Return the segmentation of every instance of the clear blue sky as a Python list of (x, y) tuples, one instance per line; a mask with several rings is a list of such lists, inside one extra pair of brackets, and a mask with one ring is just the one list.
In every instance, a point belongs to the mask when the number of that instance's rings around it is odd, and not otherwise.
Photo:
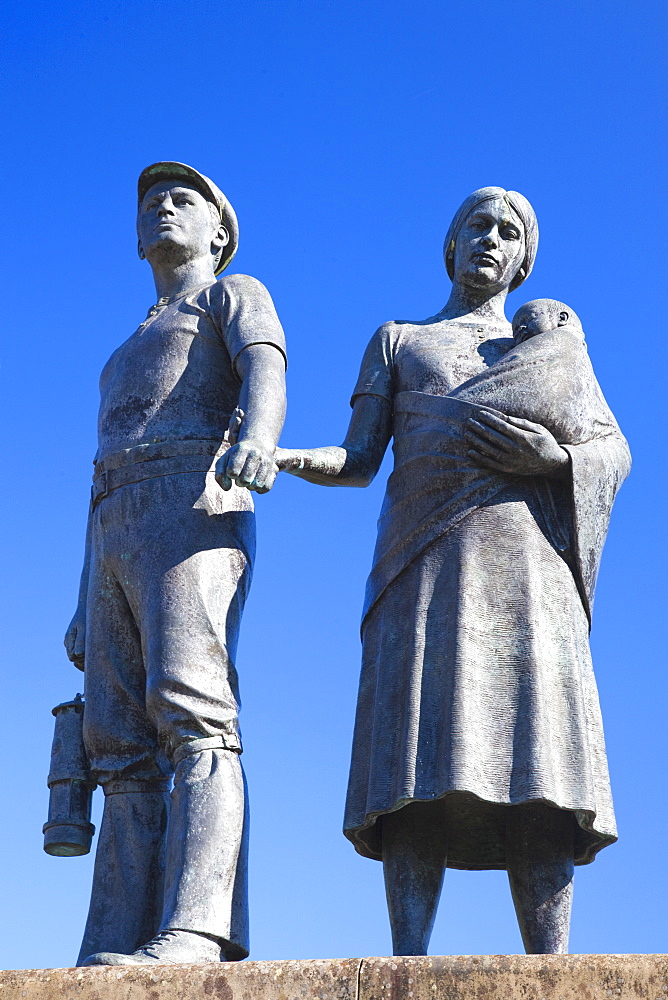
[[(1, 838), (4, 968), (72, 965), (86, 914), (93, 858), (53, 859), (41, 851), (53, 706), (81, 689), (81, 675), (66, 661), (61, 638), (75, 606), (93, 454), (99, 370), (111, 352), (135, 329), (155, 299), (149, 267), (135, 256), (135, 179), (143, 166), (160, 158), (187, 161), (216, 179), (240, 215), (241, 247), (232, 269), (258, 276), (273, 294), (290, 345), (289, 410), (282, 442), (296, 447), (341, 442), (360, 356), (374, 328), (390, 318), (423, 318), (440, 309), (449, 293), (440, 248), (452, 212), (472, 189), (493, 183), (522, 191), (536, 207), (542, 235), (534, 274), (509, 301), (510, 314), (525, 300), (546, 295), (570, 302), (582, 318), (597, 374), (633, 450), (635, 467), (616, 504), (599, 585), (592, 642), (605, 723), (621, 841), (577, 873), (572, 940), (573, 952), (649, 952), (666, 950), (666, 803), (665, 512), (664, 443), (666, 215), (666, 5), (658, 0), (467, 3), (463, 0), (315, 0), (38, 2), (27, 0), (3, 12), (3, 168), (2, 397), (3, 653)], [(259, 554), (239, 652), (246, 765), (252, 798), (251, 927), (253, 958), (296, 958), (387, 954), (390, 946), (380, 864), (358, 857), (340, 832), (359, 666), (358, 623), (388, 465), (367, 491), (320, 489), (287, 477), (258, 502)], [(432, 943), (432, 953), (494, 953), (522, 951), (504, 872), (449, 872)]]

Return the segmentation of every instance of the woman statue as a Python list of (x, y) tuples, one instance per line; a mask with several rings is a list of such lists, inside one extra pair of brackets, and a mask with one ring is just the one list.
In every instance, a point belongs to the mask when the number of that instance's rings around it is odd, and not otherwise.
[(362, 360), (348, 433), (342, 447), (276, 451), (277, 466), (317, 485), (362, 487), (373, 481), (390, 439), (394, 438), (395, 467), (387, 488), (362, 625), (363, 659), (344, 830), (358, 852), (383, 863), (395, 955), (425, 955), (446, 869), (506, 869), (527, 953), (567, 952), (574, 865), (590, 863), (616, 836), (600, 710), (588, 641), (593, 588), (614, 494), (629, 470), (629, 450), (599, 390), (580, 338), (577, 364), (565, 363), (550, 345), (550, 334), (529, 341), (535, 354), (524, 359), (504, 314), (505, 297), (528, 277), (535, 259), (539, 231), (533, 208), (521, 194), (492, 186), (474, 192), (457, 211), (445, 239), (445, 264), (454, 287), (442, 312), (421, 322), (388, 322), (375, 333)]

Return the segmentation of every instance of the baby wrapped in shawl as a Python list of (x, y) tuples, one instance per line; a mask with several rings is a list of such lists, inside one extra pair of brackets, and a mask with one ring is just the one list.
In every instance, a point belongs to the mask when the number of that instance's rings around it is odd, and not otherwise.
[(561, 445), (580, 444), (593, 439), (600, 424), (607, 425), (611, 415), (594, 375), (585, 344), (581, 323), (575, 312), (563, 303), (549, 299), (540, 299), (528, 303), (519, 309), (512, 320), (515, 347), (489, 368), (461, 385), (451, 393), (452, 397), (536, 422), (547, 428)]
[(553, 545), (570, 565), (589, 618), (600, 558), (615, 494), (630, 469), (628, 449), (594, 375), (579, 318), (568, 306), (555, 300), (541, 299), (524, 304), (513, 319), (514, 346), (498, 361), (442, 397), (414, 391), (400, 392), (394, 398), (395, 469), (391, 476), (381, 514), (373, 567), (367, 586), (365, 614), (411, 560), (475, 508), (487, 503), (515, 478), (478, 467), (469, 456), (464, 433), (465, 421), (482, 408), (542, 424), (570, 454), (572, 475), (562, 482), (533, 476), (533, 483)]

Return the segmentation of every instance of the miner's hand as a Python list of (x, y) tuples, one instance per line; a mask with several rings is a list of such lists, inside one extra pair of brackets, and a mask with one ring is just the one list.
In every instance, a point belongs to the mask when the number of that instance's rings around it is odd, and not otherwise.
[(278, 470), (274, 457), (274, 450), (261, 442), (248, 437), (232, 447), (217, 461), (215, 477), (222, 490), (229, 490), (235, 481), (237, 485), (259, 493), (265, 493), (272, 489)]
[(561, 476), (568, 470), (570, 460), (567, 452), (558, 443), (550, 431), (538, 423), (481, 409), (476, 416), (466, 420), (466, 436), (469, 447), (468, 454), (476, 464), (502, 473), (524, 475)]
[(65, 646), (68, 657), (79, 670), (84, 670), (86, 620), (85, 608), (78, 608), (67, 630), (64, 641)]

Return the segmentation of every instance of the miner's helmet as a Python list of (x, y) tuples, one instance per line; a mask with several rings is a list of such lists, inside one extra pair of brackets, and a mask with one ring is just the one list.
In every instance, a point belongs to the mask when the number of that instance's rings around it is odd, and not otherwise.
[(141, 173), (138, 180), (138, 208), (146, 193), (153, 184), (163, 180), (182, 181), (193, 187), (218, 208), (222, 222), (229, 234), (229, 242), (223, 249), (214, 271), (216, 277), (226, 268), (237, 251), (239, 238), (238, 221), (234, 210), (224, 194), (210, 179), (190, 166), (178, 162), (165, 161), (155, 163), (145, 168)]

